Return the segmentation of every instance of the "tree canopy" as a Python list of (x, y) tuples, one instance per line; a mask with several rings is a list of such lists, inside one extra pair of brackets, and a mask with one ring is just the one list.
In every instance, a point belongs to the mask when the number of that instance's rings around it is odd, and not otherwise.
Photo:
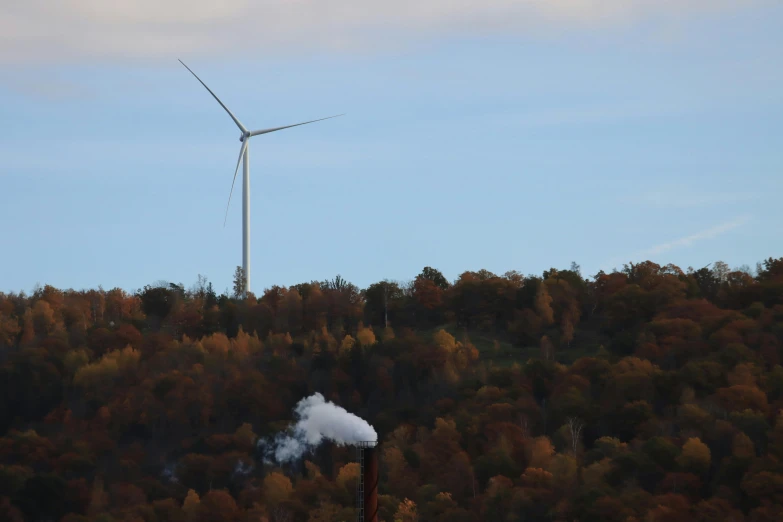
[(783, 519), (783, 258), (759, 262), (754, 273), (718, 262), (696, 271), (647, 261), (586, 278), (577, 264), (536, 275), (468, 270), (451, 282), (429, 265), (409, 282), (382, 280), (361, 289), (342, 277), (265, 289), (260, 296), (242, 292), (243, 273), (237, 269), (233, 293), (218, 295), (203, 275), (191, 288), (162, 280), (131, 293), (118, 289), (62, 290), (46, 285), (28, 294), (0, 294), (0, 518), (9, 520), (106, 521), (233, 521), (302, 522), (354, 520), (358, 469), (352, 449), (326, 443), (300, 461), (281, 466), (267, 462), (257, 444), (289, 426), (298, 400), (316, 392), (372, 423), (379, 435), (381, 520), (385, 522), (553, 521), (755, 521)]

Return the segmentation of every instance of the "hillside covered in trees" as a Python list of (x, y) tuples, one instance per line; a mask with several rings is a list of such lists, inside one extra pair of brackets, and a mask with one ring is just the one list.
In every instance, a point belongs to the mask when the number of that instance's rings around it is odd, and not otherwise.
[(130, 294), (120, 290), (63, 291), (47, 286), (26, 294), (0, 294), (0, 519), (15, 521), (119, 522), (206, 521), (330, 522), (353, 521), (358, 468), (353, 448), (325, 444), (300, 462), (280, 467), (259, 460), (258, 441), (288, 427), (296, 402), (315, 391), (369, 421), (379, 433), (381, 521), (390, 522), (554, 521), (607, 522), (770, 522), (783, 520), (783, 259), (769, 259), (750, 270), (731, 270), (722, 262), (695, 271), (645, 262), (585, 279), (577, 265), (531, 277), (516, 273), (465, 272), (453, 283), (428, 266), (409, 284), (382, 281), (362, 290), (341, 278), (268, 289), (261, 296), (217, 295), (203, 277), (191, 288), (163, 282)]

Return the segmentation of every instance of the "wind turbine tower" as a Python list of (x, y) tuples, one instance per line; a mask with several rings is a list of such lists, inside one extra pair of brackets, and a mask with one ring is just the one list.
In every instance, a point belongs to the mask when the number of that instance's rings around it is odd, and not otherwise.
[(249, 153), (249, 141), (251, 137), (324, 120), (343, 115), (342, 114), (295, 124), (284, 126), (251, 131), (246, 128), (200, 78), (180, 59), (179, 62), (202, 84), (228, 114), (242, 133), (239, 139), (242, 143), (233, 179), (224, 221), (225, 226), (232, 193), (240, 163), (243, 163), (243, 181), (242, 208), (243, 230), (243, 257), (242, 265), (245, 278), (244, 285), (244, 292), (246, 296), (250, 286), (250, 224), (249, 220), (250, 206), (250, 176)]

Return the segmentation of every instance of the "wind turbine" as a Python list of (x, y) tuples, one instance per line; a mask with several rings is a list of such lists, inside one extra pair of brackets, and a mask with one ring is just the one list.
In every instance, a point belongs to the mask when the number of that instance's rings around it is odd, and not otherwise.
[(249, 139), (254, 136), (265, 134), (341, 116), (342, 114), (290, 125), (251, 131), (247, 129), (205, 83), (180, 59), (179, 62), (203, 85), (233, 120), (241, 132), (239, 139), (242, 143), (237, 164), (234, 175), (224, 220), (224, 228), (226, 223), (228, 210), (230, 203), (234, 185), (240, 163), (243, 163), (243, 214), (243, 269), (245, 278), (244, 285), (244, 295), (249, 291), (250, 273), (250, 225), (249, 218), (250, 202), (249, 198), (250, 186), (249, 151)]

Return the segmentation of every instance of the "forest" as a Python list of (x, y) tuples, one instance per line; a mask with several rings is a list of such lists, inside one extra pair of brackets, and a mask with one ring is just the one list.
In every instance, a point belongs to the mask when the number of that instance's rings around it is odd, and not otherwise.
[(736, 270), (719, 261), (699, 270), (646, 261), (585, 278), (577, 264), (536, 275), (469, 270), (450, 282), (436, 269), (427, 266), (411, 282), (380, 281), (362, 290), (341, 277), (244, 295), (241, 268), (236, 271), (234, 293), (217, 294), (204, 276), (188, 289), (182, 283), (158, 282), (131, 293), (120, 289), (65, 290), (39, 285), (30, 293), (0, 293), (0, 521), (115, 522), (330, 522), (354, 522), (359, 469), (354, 448), (326, 442), (298, 461), (279, 466), (259, 458), (258, 442), (289, 427), (297, 401), (316, 392), (372, 424), (378, 434), (380, 519), (384, 522), (515, 522), (544, 520), (562, 522), (780, 522), (783, 515), (783, 257)]

